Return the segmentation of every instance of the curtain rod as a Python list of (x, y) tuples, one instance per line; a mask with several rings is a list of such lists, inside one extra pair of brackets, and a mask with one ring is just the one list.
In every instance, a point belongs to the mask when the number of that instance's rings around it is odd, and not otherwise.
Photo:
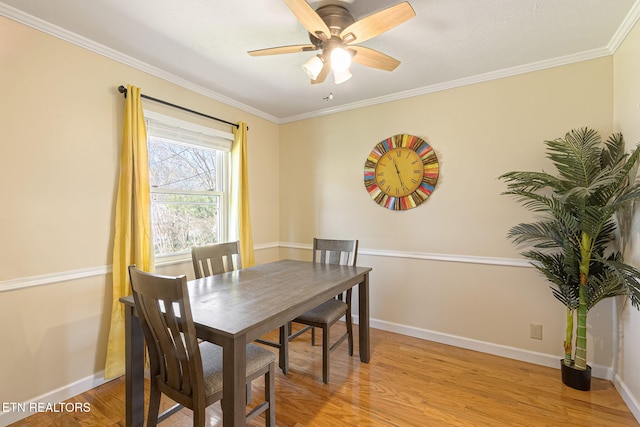
[[(207, 118), (230, 125), (239, 128), (239, 125), (236, 123), (232, 123), (228, 121), (221, 119), (193, 110), (174, 104), (155, 98), (142, 94), (141, 93), (141, 98), (147, 99), (156, 102), (178, 109), (201, 116)], [(127, 88), (122, 85), (118, 87), (118, 91), (123, 94), (126, 99), (127, 93)]]

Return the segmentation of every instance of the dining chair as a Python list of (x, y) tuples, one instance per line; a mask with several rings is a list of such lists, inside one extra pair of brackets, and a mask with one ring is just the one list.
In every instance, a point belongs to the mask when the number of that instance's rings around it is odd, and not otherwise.
[[(321, 328), (323, 332), (323, 383), (329, 383), (329, 355), (334, 350), (347, 338), (349, 356), (353, 356), (353, 329), (351, 313), (352, 288), (345, 292), (335, 297), (297, 317), (293, 322), (303, 324), (307, 326), (289, 335), (289, 340), (293, 340), (306, 331), (311, 330), (311, 344), (315, 346), (315, 328)], [(325, 264), (356, 265), (358, 245), (358, 240), (330, 240), (313, 238), (313, 254), (312, 259), (314, 263)], [(331, 344), (330, 333), (331, 326), (343, 317), (346, 321), (346, 332), (339, 337), (335, 343)]]
[[(150, 368), (150, 391), (147, 426), (153, 426), (184, 407), (193, 410), (193, 426), (205, 426), (205, 409), (223, 398), (223, 373), (222, 348), (206, 341), (198, 343), (189, 300), (186, 278), (184, 275), (176, 277), (162, 276), (141, 271), (132, 265), (129, 270), (135, 305), (148, 348)], [(275, 390), (274, 385), (275, 357), (272, 352), (250, 343), (246, 349), (246, 380), (248, 385), (254, 379), (264, 376), (264, 402), (254, 407), (246, 416), (248, 421), (265, 412), (265, 426), (275, 426)], [(163, 393), (178, 404), (159, 417), (160, 400)]]
[[(226, 273), (227, 272), (242, 269), (242, 264), (239, 243), (238, 241), (231, 242), (192, 247), (192, 260), (196, 279), (208, 276)], [(256, 339), (255, 341), (279, 349), (279, 366), (284, 374), (288, 374), (288, 346), (289, 324), (281, 326), (279, 333), (279, 341), (275, 342), (261, 338)]]
[(192, 259), (195, 276), (197, 278), (220, 274), (230, 271), (238, 270), (242, 268), (239, 244), (238, 240), (233, 242), (221, 243), (202, 246), (196, 246), (192, 247)]

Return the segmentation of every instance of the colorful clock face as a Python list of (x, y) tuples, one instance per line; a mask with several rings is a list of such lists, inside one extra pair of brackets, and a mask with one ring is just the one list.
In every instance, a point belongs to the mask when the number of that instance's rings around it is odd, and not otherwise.
[(406, 210), (418, 206), (428, 198), (434, 189), (438, 178), (439, 166), (437, 157), (432, 147), (426, 142), (420, 138), (412, 135), (400, 134), (386, 139), (377, 144), (370, 153), (365, 163), (364, 172), (364, 183), (367, 190), (375, 202), (382, 206), (392, 210)]

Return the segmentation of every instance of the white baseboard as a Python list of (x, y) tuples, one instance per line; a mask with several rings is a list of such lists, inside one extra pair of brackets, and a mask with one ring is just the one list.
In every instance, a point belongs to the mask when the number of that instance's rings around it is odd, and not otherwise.
[[(560, 369), (560, 365), (561, 355), (551, 355), (472, 339), (428, 330), (380, 320), (370, 319), (370, 327), (379, 329), (404, 335), (476, 351), (553, 368)], [(612, 380), (612, 368), (600, 365), (592, 365), (592, 374), (594, 377)], [(358, 316), (354, 315), (353, 322), (358, 324)]]
[(618, 374), (615, 374), (613, 381), (615, 387), (630, 410), (638, 422), (640, 423), (640, 403), (633, 395), (626, 384), (622, 380)]
[[(104, 370), (91, 376), (86, 377), (75, 382), (42, 395), (34, 398), (26, 402), (0, 402), (0, 426), (6, 426), (34, 414), (39, 411), (36, 404), (54, 404), (49, 408), (56, 411), (65, 410), (69, 411), (75, 409), (60, 407), (61, 403), (68, 399), (92, 389), (109, 381), (104, 379)], [(90, 407), (85, 407), (81, 410), (90, 410)]]
[[(559, 369), (559, 362), (560, 356), (539, 353), (462, 337), (389, 322), (371, 319), (369, 324), (374, 328), (471, 350)], [(109, 381), (104, 379), (104, 371), (95, 374), (58, 389), (35, 398), (28, 402), (24, 411), (19, 410), (4, 412), (0, 412), (0, 426), (6, 426), (29, 416), (35, 412), (29, 410), (29, 402), (59, 403), (92, 389)], [(594, 377), (612, 380), (616, 388), (636, 419), (640, 422), (640, 405), (626, 385), (618, 375), (613, 375), (612, 369), (604, 366), (596, 365), (591, 368)], [(353, 315), (353, 321), (355, 325), (359, 323), (358, 315)]]
[[(560, 369), (559, 362), (562, 356), (545, 354), (471, 339), (394, 323), (370, 319), (370, 327), (378, 329), (449, 345), (531, 363), (552, 368)], [(626, 384), (622, 380), (619, 375), (615, 374), (612, 368), (600, 365), (592, 365), (592, 376), (612, 381), (614, 386), (636, 419), (640, 424), (640, 404)], [(358, 324), (358, 315), (353, 315), (353, 322)]]

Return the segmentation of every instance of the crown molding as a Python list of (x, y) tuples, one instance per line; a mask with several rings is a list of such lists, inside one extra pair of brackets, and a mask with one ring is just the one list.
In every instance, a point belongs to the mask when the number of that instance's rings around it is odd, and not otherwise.
[(262, 111), (206, 88), (161, 69), (150, 65), (144, 62), (74, 33), (41, 19), (25, 13), (6, 4), (0, 3), (0, 15), (4, 16), (15, 21), (88, 50), (175, 84), (212, 99), (272, 122), (278, 123), (278, 118)]
[(560, 66), (598, 58), (611, 55), (610, 49), (605, 47), (529, 64), (504, 69), (445, 82), (365, 100), (339, 106), (279, 119), (281, 124), (313, 118), (337, 113), (418, 96), (441, 91), (489, 81)]
[(344, 105), (286, 117), (279, 118), (194, 83), (100, 44), (7, 5), (0, 2), (0, 15), (8, 18), (109, 58), (127, 65), (223, 103), (277, 124), (281, 124), (324, 116), (370, 106), (404, 99), (441, 91), (489, 81), (598, 58), (614, 54), (628, 33), (634, 26), (640, 17), (640, 0), (637, 0), (606, 47), (595, 49), (574, 54), (459, 79), (369, 99)]
[(632, 29), (640, 17), (640, 0), (637, 0), (622, 22), (606, 47), (591, 50), (524, 65), (468, 77), (379, 97), (369, 99), (345, 105), (287, 117), (279, 119), (281, 124), (318, 117), (399, 100), (464, 86), (470, 85), (546, 69), (613, 55), (631, 29)]
[(635, 4), (632, 7), (629, 12), (626, 16), (616, 32), (608, 44), (608, 48), (611, 54), (614, 54), (636, 23), (640, 17), (640, 0), (636, 0)]

